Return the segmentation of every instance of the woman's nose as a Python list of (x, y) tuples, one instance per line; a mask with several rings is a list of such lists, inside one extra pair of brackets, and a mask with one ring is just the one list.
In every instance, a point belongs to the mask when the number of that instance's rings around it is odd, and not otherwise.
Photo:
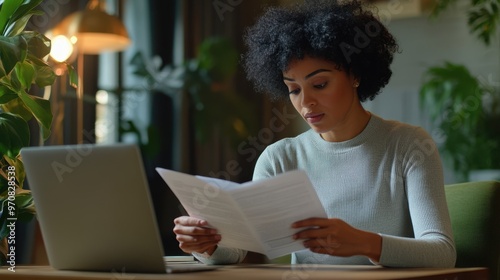
[(303, 90), (302, 95), (302, 106), (305, 107), (310, 107), (316, 105), (317, 102), (314, 97), (309, 91), (305, 90)]

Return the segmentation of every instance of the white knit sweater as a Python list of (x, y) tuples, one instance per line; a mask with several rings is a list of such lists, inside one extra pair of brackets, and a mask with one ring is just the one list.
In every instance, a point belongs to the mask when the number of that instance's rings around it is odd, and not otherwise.
[[(329, 217), (340, 218), (358, 229), (379, 233), (382, 237), (382, 250), (379, 264), (386, 266), (401, 267), (454, 267), (456, 254), (445, 196), (441, 161), (436, 147), (432, 139), (423, 129), (394, 121), (388, 121), (372, 114), (370, 121), (364, 130), (354, 138), (343, 142), (326, 142), (314, 130), (309, 130), (296, 137), (283, 139), (267, 147), (258, 159), (254, 173), (254, 180), (273, 176), (291, 170), (300, 169), (305, 170), (312, 182)], [(372, 264), (367, 257), (357, 256), (346, 258), (313, 253), (308, 250), (293, 253), (292, 263), (343, 264)], [(208, 263), (234, 263), (242, 260), (247, 252), (237, 249), (219, 247), (208, 259), (195, 254), (202, 261)]]

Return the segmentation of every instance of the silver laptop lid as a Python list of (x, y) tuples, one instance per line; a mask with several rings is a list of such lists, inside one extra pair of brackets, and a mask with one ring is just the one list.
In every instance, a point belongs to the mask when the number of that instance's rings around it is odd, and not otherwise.
[(134, 145), (125, 144), (109, 145), (86, 145), (35, 147), (25, 148), (21, 152), (25, 166), (28, 182), (33, 195), (42, 234), (51, 266), (57, 269), (102, 271), (116, 271), (165, 273), (164, 254), (146, 178), (138, 148)]

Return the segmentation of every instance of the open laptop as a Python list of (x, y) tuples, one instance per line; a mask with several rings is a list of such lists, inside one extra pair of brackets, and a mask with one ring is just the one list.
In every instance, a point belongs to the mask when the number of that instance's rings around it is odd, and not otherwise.
[(22, 149), (21, 153), (25, 167), (27, 178), (35, 204), (38, 218), (50, 265), (56, 269), (69, 270), (157, 273), (194, 271), (214, 269), (217, 267), (198, 264), (171, 265), (165, 262), (162, 244), (139, 149), (133, 144), (99, 145), (85, 144), (81, 145), (31, 147)]

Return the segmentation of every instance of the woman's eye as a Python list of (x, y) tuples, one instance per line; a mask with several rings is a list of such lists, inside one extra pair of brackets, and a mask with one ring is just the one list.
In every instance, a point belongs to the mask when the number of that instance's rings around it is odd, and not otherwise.
[(319, 89), (323, 89), (327, 84), (326, 82), (324, 83), (314, 85), (315, 88)]
[(300, 89), (293, 89), (295, 90), (291, 90), (290, 89), (289, 94), (296, 94), (300, 93)]

